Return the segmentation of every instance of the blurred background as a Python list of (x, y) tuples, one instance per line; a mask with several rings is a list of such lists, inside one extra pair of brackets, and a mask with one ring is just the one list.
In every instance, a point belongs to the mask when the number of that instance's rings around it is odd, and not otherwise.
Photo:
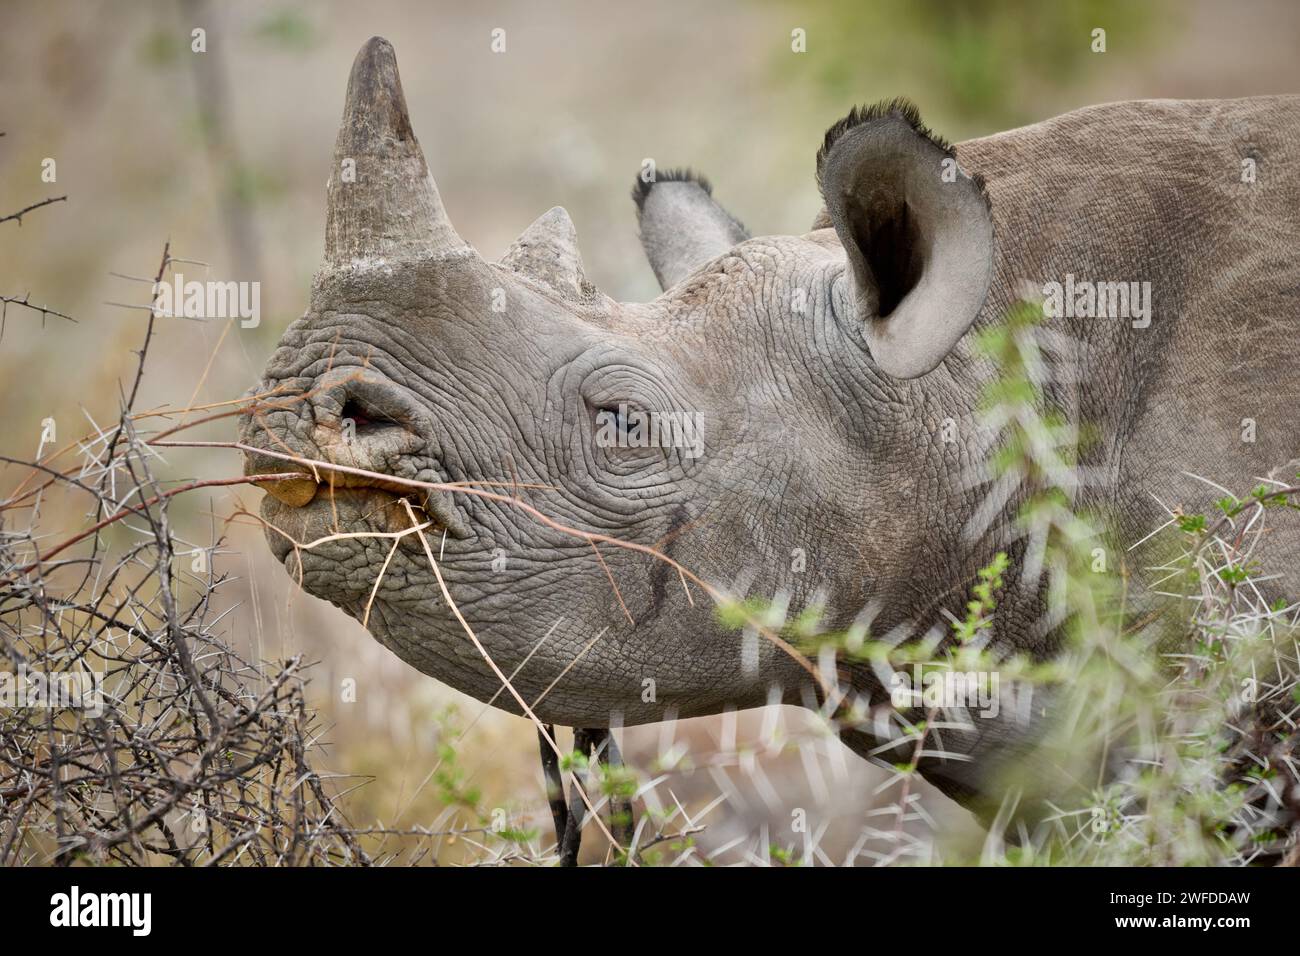
[[(326, 178), (350, 63), (363, 40), (378, 33), (394, 42), (415, 129), (458, 231), (487, 257), (499, 257), (519, 231), (552, 205), (565, 205), (577, 225), (589, 278), (614, 298), (644, 301), (658, 292), (637, 240), (630, 188), (644, 158), (706, 172), (719, 199), (756, 234), (806, 232), (819, 206), (812, 163), (824, 130), (853, 105), (899, 94), (916, 100), (929, 126), (956, 142), (1094, 103), (1147, 97), (1229, 97), (1300, 90), (1300, 6), (1288, 0), (1016, 3), (1004, 0), (863, 2), (486, 2), (81, 2), (5, 0), (0, 21), (0, 216), (59, 194), (69, 199), (0, 226), (0, 294), (30, 297), (76, 319), (76, 324), (9, 307), (0, 343), (0, 453), (29, 458), (39, 446), (43, 419), (54, 418), (59, 446), (113, 419), (134, 367), (147, 313), (106, 303), (148, 304), (148, 285), (115, 275), (153, 276), (167, 240), (187, 277), (260, 281), (261, 325), (160, 319), (138, 408), (179, 407), (234, 399), (253, 383), (285, 324), (302, 313), (322, 245)], [(327, 753), (316, 764), (337, 774), (353, 824), (412, 828), (455, 819), (456, 804), (498, 808), (545, 831), (548, 824), (532, 726), (459, 695), (401, 663), (343, 614), (295, 589), (252, 526), (235, 523), (216, 564), (237, 578), (224, 624), (236, 645), (269, 660), (301, 653), (316, 661), (311, 698), (321, 711)], [(628, 762), (661, 779), (649, 800), (686, 807), (707, 828), (695, 837), (698, 858), (751, 863), (784, 848), (823, 863), (897, 858), (898, 841), (880, 837), (872, 810), (897, 799), (881, 773), (849, 754), (796, 711), (778, 709), (625, 731)], [(978, 837), (969, 815), (925, 789), (904, 828), (916, 856), (941, 860), (944, 841)], [(259, 494), (245, 488), (192, 495), (172, 507), (180, 537), (204, 543), (240, 505), (254, 510)], [(230, 475), (241, 467), (235, 452), (169, 454), (164, 470), (170, 478)], [(85, 516), (54, 501), (42, 522), (50, 533), (78, 526)], [(192, 438), (232, 439), (230, 419), (190, 432)], [(437, 849), (448, 863), (465, 857), (452, 840)], [(6, 493), (25, 473), (6, 467), (0, 481)], [(193, 29), (205, 30), (206, 53), (191, 52)], [(791, 829), (800, 808), (811, 821), (807, 835)], [(1094, 28), (1105, 29), (1105, 53), (1092, 52)], [(495, 29), (504, 30), (505, 52), (491, 49)], [(56, 181), (41, 180), (52, 158)]]

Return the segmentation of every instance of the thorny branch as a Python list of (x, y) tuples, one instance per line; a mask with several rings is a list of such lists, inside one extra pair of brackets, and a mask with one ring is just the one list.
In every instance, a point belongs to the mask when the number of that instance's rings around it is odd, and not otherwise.
[(58, 202), (62, 202), (67, 200), (67, 195), (62, 196), (47, 198), (27, 206), (15, 213), (0, 216), (0, 223), (8, 221), (17, 221), (20, 226), (24, 215), (35, 210)]
[[(132, 417), (154, 328), (151, 313), (132, 384), (116, 424), (83, 442), (83, 462), (76, 474), (63, 474), (38, 461), (22, 463), (76, 494), (91, 496), (93, 521), (67, 545), (93, 538), (91, 554), (68, 562), (50, 562), (39, 527), (39, 494), (0, 502), (0, 662), (22, 685), (27, 705), (0, 709), (0, 865), (55, 862), (213, 864), (368, 864), (372, 862), (309, 761), (321, 734), (304, 699), (304, 666), (298, 657), (278, 664), (246, 661), (212, 628), (212, 602), (229, 580), (210, 568), (221, 541), (179, 552), (167, 505), (182, 491), (244, 482), (242, 478), (193, 481), (164, 491), (152, 471), (157, 456), (136, 433)], [(98, 531), (127, 518), (135, 540), (115, 556), (101, 549)], [(80, 580), (60, 572), (72, 563), (86, 566)], [(159, 279), (170, 261), (164, 250)]]

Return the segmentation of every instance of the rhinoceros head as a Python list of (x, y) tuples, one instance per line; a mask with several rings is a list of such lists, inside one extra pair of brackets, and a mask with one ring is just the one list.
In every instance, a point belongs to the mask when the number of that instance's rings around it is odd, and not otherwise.
[(872, 594), (903, 618), (944, 561), (919, 514), (945, 508), (921, 426), (928, 392), (913, 380), (937, 367), (979, 313), (990, 282), (993, 234), (983, 193), (899, 104), (852, 115), (830, 132), (817, 162), (828, 226), (799, 237), (750, 238), (699, 179), (681, 173), (639, 178), (634, 191), (644, 245), (665, 292), (649, 304), (615, 303), (586, 280), (570, 216), (557, 206), (526, 229), (500, 262), (487, 262), (455, 232), (410, 125), (391, 45), (376, 37), (361, 49), (352, 71), (329, 184), (325, 252), (306, 314), (287, 329), (241, 426), (249, 473), (295, 470), (290, 456), (342, 466), (311, 478), (269, 484), (262, 510), (271, 547), (302, 587), (362, 620), (378, 639), (415, 667), (483, 700), (519, 710), (498, 669), (542, 719), (582, 727), (701, 714), (802, 696), (808, 685), (805, 663), (771, 641), (722, 628), (709, 595), (664, 557), (722, 590), (822, 602), (831, 618), (851, 617)]

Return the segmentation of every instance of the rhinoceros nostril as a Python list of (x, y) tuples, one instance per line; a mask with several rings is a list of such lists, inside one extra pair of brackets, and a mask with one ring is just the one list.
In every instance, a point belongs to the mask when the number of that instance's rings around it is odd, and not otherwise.
[(346, 421), (351, 421), (357, 430), (389, 426), (396, 426), (400, 424), (382, 413), (370, 407), (364, 405), (350, 397), (345, 403), (341, 412), (341, 420)]

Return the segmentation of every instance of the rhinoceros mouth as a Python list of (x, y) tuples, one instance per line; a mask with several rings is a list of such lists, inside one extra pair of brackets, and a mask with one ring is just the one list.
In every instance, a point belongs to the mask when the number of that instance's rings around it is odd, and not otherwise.
[(331, 528), (335, 533), (359, 530), (351, 525), (365, 525), (389, 534), (412, 528), (412, 515), (425, 532), (462, 538), (468, 536), (469, 530), (455, 508), (447, 492), (422, 486), (420, 482), (335, 471), (321, 473), (319, 480), (304, 478), (254, 483), (265, 491), (275, 504), (266, 509), (273, 523), (285, 531), (311, 532)]

